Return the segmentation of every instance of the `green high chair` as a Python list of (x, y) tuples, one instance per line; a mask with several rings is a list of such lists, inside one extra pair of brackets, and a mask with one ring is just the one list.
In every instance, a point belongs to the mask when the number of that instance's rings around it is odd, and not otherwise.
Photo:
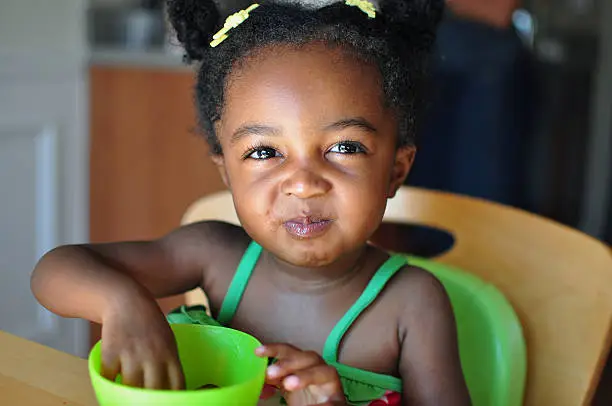
[(408, 255), (409, 262), (434, 274), (444, 286), (450, 298), (456, 320), (460, 355), (463, 371), (471, 397), (473, 406), (522, 406), (526, 379), (526, 348), (519, 319), (506, 299), (494, 286), (485, 283), (476, 277), (444, 264)]

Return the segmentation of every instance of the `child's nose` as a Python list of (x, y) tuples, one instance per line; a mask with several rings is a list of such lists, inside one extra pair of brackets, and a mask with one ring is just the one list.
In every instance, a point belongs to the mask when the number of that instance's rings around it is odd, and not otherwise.
[(285, 179), (281, 185), (281, 192), (286, 195), (291, 195), (301, 199), (305, 199), (322, 196), (329, 192), (332, 187), (331, 183), (323, 177), (315, 172), (306, 168), (300, 168), (286, 179)]

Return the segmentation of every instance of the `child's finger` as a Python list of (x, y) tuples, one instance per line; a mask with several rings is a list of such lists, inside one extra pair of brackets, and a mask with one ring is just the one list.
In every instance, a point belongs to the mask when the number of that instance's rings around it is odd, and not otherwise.
[(120, 371), (120, 361), (118, 357), (110, 357), (108, 358), (103, 358), (101, 368), (101, 375), (105, 378), (111, 381), (115, 381), (116, 378)]
[(273, 344), (261, 347), (256, 350), (257, 355), (276, 359), (277, 361), (268, 368), (268, 372), (274, 377), (278, 377), (296, 370), (307, 368), (319, 364), (325, 364), (320, 355), (313, 351), (302, 351), (290, 345), (284, 344)]
[(175, 390), (183, 390), (185, 387), (185, 382), (184, 375), (182, 369), (180, 365), (176, 363), (170, 363), (168, 366), (168, 377), (169, 381), (170, 389)]
[(331, 399), (336, 399), (344, 394), (337, 371), (333, 367), (323, 364), (298, 371), (287, 377), (283, 381), (283, 386), (286, 391), (296, 391), (304, 389), (310, 386), (318, 386), (317, 391), (322, 393)]
[(136, 387), (143, 387), (144, 383), (144, 373), (143, 369), (139, 363), (133, 362), (129, 360), (121, 360), (121, 370), (122, 384), (129, 386)]
[(168, 389), (169, 387), (168, 371), (165, 365), (147, 365), (144, 369), (143, 375), (144, 381), (144, 387), (150, 389)]
[(268, 378), (282, 378), (297, 371), (310, 368), (319, 365), (326, 365), (322, 358), (316, 352), (300, 352), (292, 355), (291, 357), (285, 358), (268, 367), (267, 374)]
[(301, 353), (302, 351), (293, 346), (286, 344), (268, 344), (263, 346), (256, 349), (256, 355), (263, 357), (274, 358), (280, 360), (293, 356), (297, 353)]
[(326, 401), (328, 402), (320, 403), (312, 406), (346, 406), (347, 404), (345, 399), (340, 399), (342, 400), (332, 401)]

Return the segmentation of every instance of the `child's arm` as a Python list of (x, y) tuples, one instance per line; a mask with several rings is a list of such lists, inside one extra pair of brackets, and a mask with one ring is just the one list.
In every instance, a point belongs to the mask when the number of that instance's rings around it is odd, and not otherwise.
[(105, 375), (112, 379), (121, 370), (125, 382), (135, 386), (179, 388), (183, 384), (174, 341), (165, 318), (154, 299), (184, 292), (200, 285), (215, 241), (223, 240), (220, 230), (229, 226), (217, 223), (201, 223), (179, 229), (156, 241), (118, 243), (59, 247), (46, 254), (38, 263), (32, 275), (31, 283), (32, 291), (41, 304), (51, 311), (65, 317), (79, 317), (103, 324), (103, 367)]
[(440, 282), (432, 275), (424, 271), (416, 271), (410, 277), (409, 290), (406, 294), (414, 305), (408, 306), (403, 318), (404, 327), (400, 363), (400, 373), (403, 379), (403, 391), (404, 403), (413, 406), (469, 406), (471, 402), (460, 364), (455, 321), (449, 298)]
[(218, 226), (213, 223), (201, 223), (176, 230), (159, 240), (140, 242), (127, 242), (85, 245), (63, 246), (50, 251), (39, 262), (32, 273), (31, 285), (34, 294), (41, 304), (53, 312), (65, 317), (80, 317), (96, 322), (102, 322), (104, 314), (122, 299), (127, 300), (123, 304), (133, 303), (138, 300), (148, 301), (185, 292), (201, 284), (203, 272), (207, 265), (207, 243), (215, 237), (209, 234), (216, 234), (214, 228)]

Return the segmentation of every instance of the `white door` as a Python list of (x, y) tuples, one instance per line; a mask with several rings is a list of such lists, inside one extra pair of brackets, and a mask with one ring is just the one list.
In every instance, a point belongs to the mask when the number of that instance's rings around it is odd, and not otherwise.
[(78, 355), (86, 355), (88, 340), (88, 324), (82, 321), (62, 319), (53, 315), (37, 304), (30, 291), (29, 278), (34, 265), (44, 252), (60, 244), (86, 241), (88, 234), (88, 119), (87, 79), (86, 0), (0, 0), (0, 329)]

